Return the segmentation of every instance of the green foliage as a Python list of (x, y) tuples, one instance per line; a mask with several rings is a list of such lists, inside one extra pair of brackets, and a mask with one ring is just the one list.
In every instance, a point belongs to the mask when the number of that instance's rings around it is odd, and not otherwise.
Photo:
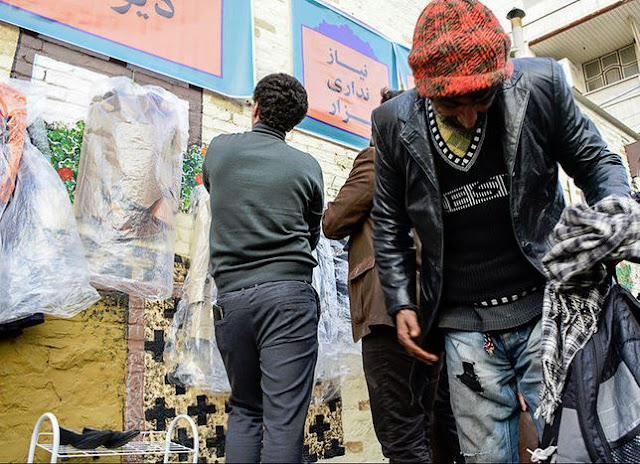
[(619, 283), (626, 288), (630, 290), (634, 289), (633, 288), (632, 269), (630, 264), (626, 262), (621, 262), (616, 268), (616, 272)]
[(52, 153), (51, 163), (58, 172), (66, 187), (72, 202), (74, 201), (76, 184), (77, 172), (85, 125), (83, 121), (79, 121), (74, 126), (67, 126), (59, 123), (47, 124), (47, 133), (50, 146)]
[[(79, 162), (85, 125), (84, 121), (79, 121), (75, 125), (69, 126), (59, 123), (47, 124), (47, 134), (52, 154), (51, 163), (60, 176), (67, 189), (70, 199), (74, 202), (78, 166)], [(194, 145), (189, 146), (184, 156), (181, 189), (181, 197), (180, 210), (185, 211), (189, 209), (191, 191), (197, 185), (202, 183), (202, 165), (206, 151), (206, 146)]]
[(183, 163), (183, 171), (181, 187), (181, 202), (180, 209), (185, 212), (189, 209), (191, 192), (197, 185), (202, 184), (202, 167), (206, 153), (207, 146), (194, 145), (189, 146), (184, 156)]

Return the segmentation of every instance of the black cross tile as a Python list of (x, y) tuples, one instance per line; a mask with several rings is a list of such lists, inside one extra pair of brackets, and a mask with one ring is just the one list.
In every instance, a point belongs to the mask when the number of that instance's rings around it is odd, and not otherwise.
[(215, 448), (216, 452), (216, 457), (224, 457), (225, 453), (225, 449), (226, 437), (225, 432), (223, 426), (216, 426), (214, 436), (206, 439), (206, 448)]
[(331, 440), (331, 447), (325, 450), (324, 455), (324, 459), (330, 459), (339, 456), (345, 456), (345, 450), (344, 446), (341, 446), (339, 440), (335, 438)]
[(164, 379), (164, 383), (167, 385), (174, 385), (175, 387), (175, 394), (178, 395), (182, 395), (186, 394), (186, 388), (182, 386), (177, 384), (173, 384), (170, 380), (168, 375), (165, 375)]
[(317, 453), (312, 454), (314, 455), (309, 454), (310, 452), (310, 448), (308, 444), (303, 445), (303, 462), (307, 463), (310, 462), (317, 462), (318, 458)]
[(324, 414), (319, 414), (315, 416), (315, 420), (313, 424), (309, 428), (309, 433), (315, 433), (317, 437), (318, 441), (324, 441), (324, 436), (325, 432), (329, 431), (331, 427), (329, 423), (324, 421)]
[(163, 314), (164, 318), (169, 319), (173, 319), (174, 316), (177, 310), (178, 304), (180, 302), (180, 298), (172, 298), (173, 304), (169, 306), (169, 305), (165, 308)]
[(156, 398), (155, 405), (154, 407), (146, 410), (145, 413), (145, 419), (148, 421), (156, 421), (155, 430), (160, 431), (166, 430), (166, 419), (176, 418), (175, 408), (167, 408), (165, 402), (165, 398)]
[(145, 351), (148, 351), (152, 353), (155, 362), (162, 362), (165, 342), (164, 341), (164, 332), (161, 330), (154, 330), (154, 341), (145, 341), (144, 347)]
[(341, 403), (341, 398), (339, 397), (329, 401), (327, 404), (330, 410), (330, 412), (336, 412), (339, 404)]
[(217, 409), (215, 405), (211, 405), (207, 404), (207, 398), (204, 394), (197, 397), (197, 406), (189, 406), (187, 410), (187, 414), (191, 416), (197, 416), (198, 421), (197, 422), (199, 426), (203, 426), (207, 424), (207, 414), (212, 414), (216, 413)]
[[(193, 439), (187, 433), (187, 428), (178, 428), (177, 433), (177, 438), (173, 438), (175, 442), (184, 446), (188, 448), (193, 448)], [(189, 455), (186, 453), (181, 453), (178, 458), (181, 463), (189, 459)]]

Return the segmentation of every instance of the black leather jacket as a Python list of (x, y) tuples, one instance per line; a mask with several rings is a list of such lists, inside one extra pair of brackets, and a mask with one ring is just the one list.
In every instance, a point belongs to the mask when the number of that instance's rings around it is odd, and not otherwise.
[[(565, 206), (563, 192), (559, 182), (558, 163), (583, 191), (588, 202), (592, 204), (609, 195), (630, 196), (628, 177), (620, 156), (609, 151), (594, 124), (582, 114), (575, 102), (560, 66), (552, 59), (526, 58), (514, 60), (514, 74), (504, 85), (494, 104), (502, 107), (505, 131), (502, 141), (510, 183), (510, 209), (514, 232), (522, 252), (531, 263), (542, 272), (541, 259), (551, 247), (550, 235)], [(380, 106), (373, 114), (373, 135), (376, 148), (376, 181), (373, 213), (376, 258), (389, 313), (393, 315), (403, 308), (419, 309), (415, 303), (415, 253), (410, 232), (413, 226), (422, 242), (422, 296), (419, 314), (424, 335), (431, 328), (436, 318), (441, 294), (443, 277), (443, 216), (441, 196), (431, 145), (428, 139), (425, 102), (413, 89)]]

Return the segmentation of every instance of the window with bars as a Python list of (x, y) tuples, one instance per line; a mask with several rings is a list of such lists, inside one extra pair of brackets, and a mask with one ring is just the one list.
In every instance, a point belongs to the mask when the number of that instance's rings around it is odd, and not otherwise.
[(636, 55), (635, 44), (630, 45), (600, 57), (583, 65), (584, 74), (587, 87), (587, 91), (592, 91), (621, 80), (639, 74), (639, 69), (638, 60)]

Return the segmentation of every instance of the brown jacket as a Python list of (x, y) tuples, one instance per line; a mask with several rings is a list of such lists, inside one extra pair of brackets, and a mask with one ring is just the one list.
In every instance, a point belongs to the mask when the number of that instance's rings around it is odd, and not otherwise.
[(324, 235), (331, 239), (341, 239), (350, 235), (348, 252), (349, 264), (348, 286), (349, 294), (353, 337), (355, 342), (370, 332), (369, 325), (394, 325), (393, 321), (387, 313), (375, 261), (373, 242), (371, 232), (373, 223), (370, 214), (373, 204), (374, 180), (374, 148), (367, 148), (357, 155), (352, 169), (346, 182), (340, 190), (335, 200), (329, 203), (322, 220)]

